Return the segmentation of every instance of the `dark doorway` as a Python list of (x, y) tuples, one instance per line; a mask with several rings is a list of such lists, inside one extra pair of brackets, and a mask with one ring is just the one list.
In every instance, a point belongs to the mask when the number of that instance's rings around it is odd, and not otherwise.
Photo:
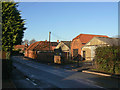
[(83, 51), (83, 60), (85, 60), (86, 52), (87, 51)]

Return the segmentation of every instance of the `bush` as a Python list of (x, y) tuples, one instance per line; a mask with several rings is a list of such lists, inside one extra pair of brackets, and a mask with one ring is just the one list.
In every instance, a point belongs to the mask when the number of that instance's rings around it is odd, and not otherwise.
[(96, 52), (95, 58), (96, 68), (101, 71), (108, 72), (109, 73), (120, 74), (120, 56), (119, 58), (120, 52), (120, 46), (109, 46), (105, 47), (98, 47), (95, 52)]

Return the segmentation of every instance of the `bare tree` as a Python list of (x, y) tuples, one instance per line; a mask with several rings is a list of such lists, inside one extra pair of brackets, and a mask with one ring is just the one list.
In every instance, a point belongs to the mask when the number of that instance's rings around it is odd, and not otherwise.
[(36, 41), (37, 40), (33, 39), (29, 41), (29, 44), (35, 43)]
[(28, 44), (29, 44), (29, 40), (26, 39), (23, 41), (22, 42), (23, 45)]

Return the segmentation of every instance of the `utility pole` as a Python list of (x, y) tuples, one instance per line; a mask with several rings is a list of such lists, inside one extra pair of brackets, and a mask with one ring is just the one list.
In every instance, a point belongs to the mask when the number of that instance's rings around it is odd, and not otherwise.
[(51, 32), (49, 32), (49, 52), (50, 50), (50, 44)]

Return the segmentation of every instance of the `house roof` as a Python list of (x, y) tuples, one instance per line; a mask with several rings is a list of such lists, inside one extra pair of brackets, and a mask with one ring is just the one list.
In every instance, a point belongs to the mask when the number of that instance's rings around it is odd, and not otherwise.
[(79, 35), (72, 40), (79, 39), (80, 39), (81, 43), (84, 45), (88, 42), (94, 37), (109, 37), (105, 35), (98, 35), (86, 34), (81, 34)]
[(95, 37), (98, 39), (110, 45), (111, 46), (115, 45), (116, 46), (120, 45), (118, 44), (120, 43), (118, 43), (120, 39), (118, 38), (111, 38), (99, 37)]
[(90, 42), (96, 39), (97, 41), (97, 39), (101, 41), (102, 41), (100, 45), (105, 45), (106, 44), (112, 46), (114, 45), (117, 46), (119, 45), (119, 41), (120, 39), (118, 38), (114, 38), (102, 37), (95, 37), (92, 39), (87, 43), (86, 42), (86, 46), (85, 44), (82, 48), (90, 45), (98, 45), (98, 43), (94, 44), (90, 44)]
[(21, 48), (25, 48), (25, 45), (15, 45), (14, 48), (16, 49)]
[(70, 51), (71, 47), (70, 49), (71, 43), (71, 41), (62, 41), (56, 46), (55, 50), (59, 50), (58, 49), (63, 51), (65, 52), (68, 51), (66, 52)]
[(39, 42), (37, 42), (30, 44), (30, 46), (26, 49), (29, 50), (33, 50), (38, 43), (39, 45)]
[(53, 46), (57, 46), (59, 44), (56, 42), (51, 42), (52, 47)]
[[(36, 42), (30, 45), (27, 50), (35, 50), (40, 51), (40, 50), (44, 51), (48, 51), (49, 49), (49, 42), (47, 41), (40, 41)], [(52, 46), (57, 46), (57, 42), (50, 42), (50, 50), (52, 50)]]
[(71, 41), (60, 41), (62, 42), (67, 46), (70, 48), (71, 48)]

